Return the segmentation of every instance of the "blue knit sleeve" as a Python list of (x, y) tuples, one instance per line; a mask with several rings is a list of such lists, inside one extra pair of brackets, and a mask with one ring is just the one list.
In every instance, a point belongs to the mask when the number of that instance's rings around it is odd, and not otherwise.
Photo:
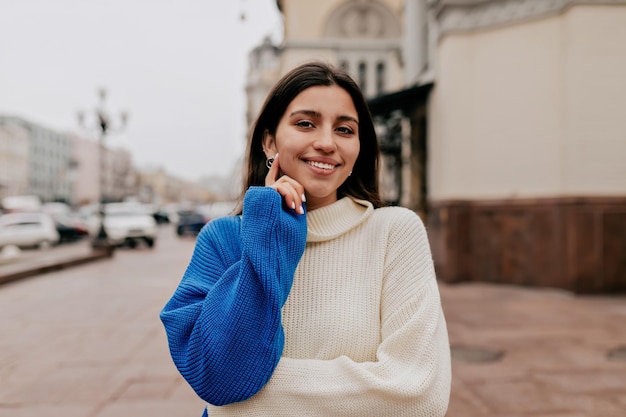
[(304, 250), (307, 230), (306, 217), (283, 207), (282, 197), (273, 189), (266, 187), (251, 187), (245, 195), (242, 218), (230, 217), (215, 220), (206, 225), (199, 234), (193, 256), (177, 289), (162, 311), (160, 316), (165, 328), (172, 358), (179, 371), (201, 398), (214, 405), (222, 405), (245, 400), (257, 393), (270, 378), (281, 356), (284, 344), (284, 336), (281, 320), (281, 310), (290, 291), (295, 270)]

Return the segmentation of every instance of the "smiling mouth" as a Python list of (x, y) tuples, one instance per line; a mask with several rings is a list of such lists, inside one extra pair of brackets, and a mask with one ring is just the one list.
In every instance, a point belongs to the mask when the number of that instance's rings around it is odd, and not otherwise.
[(327, 170), (331, 170), (335, 168), (336, 166), (331, 164), (318, 162), (314, 161), (306, 161), (306, 163), (312, 166), (322, 169)]

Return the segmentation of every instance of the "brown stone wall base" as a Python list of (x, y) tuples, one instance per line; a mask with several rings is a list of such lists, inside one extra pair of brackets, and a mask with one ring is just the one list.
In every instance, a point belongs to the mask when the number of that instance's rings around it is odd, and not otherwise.
[(427, 223), (436, 268), (439, 279), (445, 282), (479, 281), (530, 286), (563, 288), (578, 293), (601, 293), (605, 294), (626, 292), (626, 197), (579, 197), (540, 199), (484, 201), (440, 201), (431, 203)]

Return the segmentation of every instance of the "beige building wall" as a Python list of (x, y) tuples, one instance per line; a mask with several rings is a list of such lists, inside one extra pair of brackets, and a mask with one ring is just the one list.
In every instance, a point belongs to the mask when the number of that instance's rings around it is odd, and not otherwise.
[(309, 40), (321, 37), (321, 32), (322, 28), (321, 23), (342, 1), (334, 0), (321, 0), (317, 1), (295, 0), (283, 0), (278, 2), (280, 5), (282, 13), (290, 18), (284, 20), (284, 34), (285, 40), (290, 40), (294, 41), (301, 40)]
[(626, 6), (572, 6), (559, 15), (468, 33), (446, 34), (439, 41), (436, 66), (436, 83), (431, 96), (429, 140), (429, 191), (431, 200), (625, 194), (626, 188), (626, 97)]
[(579, 6), (571, 9), (564, 24), (564, 31), (569, 41), (565, 48), (564, 71), (567, 88), (565, 95), (565, 130), (566, 146), (564, 158), (564, 169), (565, 175), (564, 192), (568, 194), (603, 195), (626, 195), (626, 5), (618, 6)]

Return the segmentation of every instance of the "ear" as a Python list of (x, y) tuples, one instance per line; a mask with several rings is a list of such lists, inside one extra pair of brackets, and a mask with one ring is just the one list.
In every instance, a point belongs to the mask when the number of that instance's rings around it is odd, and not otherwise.
[(266, 155), (268, 158), (276, 154), (276, 150), (275, 139), (267, 130), (265, 130), (264, 135), (262, 142), (263, 150)]

